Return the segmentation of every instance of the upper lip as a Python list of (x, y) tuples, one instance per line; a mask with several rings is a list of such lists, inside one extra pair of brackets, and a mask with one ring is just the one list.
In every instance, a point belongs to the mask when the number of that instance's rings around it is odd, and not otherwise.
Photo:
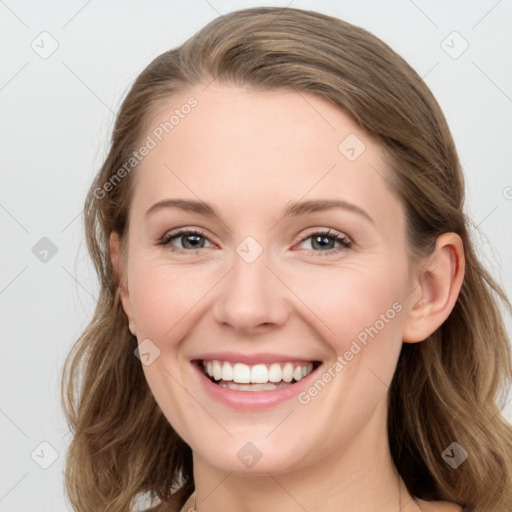
[(307, 358), (286, 354), (269, 353), (247, 354), (232, 352), (216, 352), (214, 353), (207, 353), (196, 356), (191, 360), (212, 360), (225, 361), (233, 363), (244, 363), (248, 365), (264, 364), (268, 364), (280, 362), (302, 362), (306, 363), (320, 360), (316, 358)]

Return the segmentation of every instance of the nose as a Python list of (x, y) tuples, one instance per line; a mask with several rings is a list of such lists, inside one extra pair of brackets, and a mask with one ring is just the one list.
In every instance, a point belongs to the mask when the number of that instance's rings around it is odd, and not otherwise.
[(290, 292), (278, 270), (270, 267), (265, 251), (254, 260), (245, 259), (236, 252), (233, 258), (233, 265), (231, 270), (219, 284), (220, 288), (214, 306), (214, 315), (217, 322), (225, 327), (228, 327), (242, 335), (251, 335), (284, 325), (291, 312)]

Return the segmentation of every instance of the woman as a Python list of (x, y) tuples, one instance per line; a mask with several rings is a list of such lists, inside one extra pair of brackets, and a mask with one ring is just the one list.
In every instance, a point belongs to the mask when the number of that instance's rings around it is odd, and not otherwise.
[(64, 407), (74, 435), (67, 457), (66, 486), (75, 510), (133, 511), (139, 498), (153, 498), (151, 510), (246, 511), (303, 510), (493, 512), (512, 510), (512, 428), (500, 414), (499, 395), (512, 376), (509, 347), (498, 300), (511, 307), (503, 291), (477, 259), (469, 236), (470, 222), (463, 212), (464, 184), (458, 157), (445, 118), (427, 86), (408, 64), (379, 39), (360, 28), (322, 14), (290, 8), (253, 8), (229, 14), (212, 22), (178, 48), (160, 55), (140, 74), (123, 102), (115, 125), (110, 151), (91, 187), (84, 208), (88, 246), (100, 279), (101, 291), (95, 315), (68, 358), (64, 379)]

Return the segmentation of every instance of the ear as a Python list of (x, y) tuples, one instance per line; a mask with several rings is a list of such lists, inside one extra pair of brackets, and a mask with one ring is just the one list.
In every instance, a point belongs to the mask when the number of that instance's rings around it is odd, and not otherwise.
[(136, 335), (135, 322), (133, 317), (131, 303), (129, 295), (127, 278), (125, 268), (125, 262), (122, 254), (121, 253), (121, 242), (119, 234), (115, 232), (111, 232), (109, 239), (110, 253), (112, 263), (117, 280), (119, 284), (121, 303), (129, 322), (129, 328), (133, 335)]
[(456, 302), (464, 279), (465, 265), (464, 251), (462, 239), (455, 233), (444, 233), (437, 238), (435, 249), (426, 262), (421, 265), (421, 269), (417, 275), (417, 293), (409, 294), (415, 297), (409, 308), (402, 332), (402, 340), (407, 343), (413, 343), (423, 341), (429, 336), (444, 322), (451, 312)]

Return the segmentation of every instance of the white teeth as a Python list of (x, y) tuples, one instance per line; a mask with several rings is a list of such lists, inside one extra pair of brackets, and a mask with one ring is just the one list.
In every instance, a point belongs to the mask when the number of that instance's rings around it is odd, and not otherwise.
[(244, 364), (240, 363), (236, 363), (233, 368), (233, 381), (239, 383), (251, 383), (251, 368)]
[(281, 382), (282, 378), (281, 364), (277, 363), (272, 363), (269, 368), (269, 381), (274, 383)]
[(250, 371), (250, 383), (267, 383), (269, 379), (268, 378), (268, 367), (264, 364), (259, 364), (252, 367)]
[(285, 382), (291, 382), (293, 378), (293, 373), (294, 369), (292, 364), (290, 363), (286, 363), (283, 369), (282, 373), (283, 377), (282, 377)]
[(222, 372), (221, 379), (225, 381), (229, 381), (233, 380), (233, 368), (229, 363), (225, 362), (224, 363), (222, 367)]
[(213, 376), (216, 380), (220, 380), (222, 372), (221, 366), (219, 362), (220, 361), (214, 360), (213, 363)]
[(298, 381), (308, 375), (313, 369), (313, 362), (299, 364), (288, 362), (284, 363), (258, 364), (251, 366), (241, 363), (237, 363), (233, 364), (226, 361), (213, 360), (202, 362), (205, 373), (217, 381), (233, 381), (234, 383), (245, 384), (251, 383), (256, 384), (277, 383), (289, 383), (293, 380)]

